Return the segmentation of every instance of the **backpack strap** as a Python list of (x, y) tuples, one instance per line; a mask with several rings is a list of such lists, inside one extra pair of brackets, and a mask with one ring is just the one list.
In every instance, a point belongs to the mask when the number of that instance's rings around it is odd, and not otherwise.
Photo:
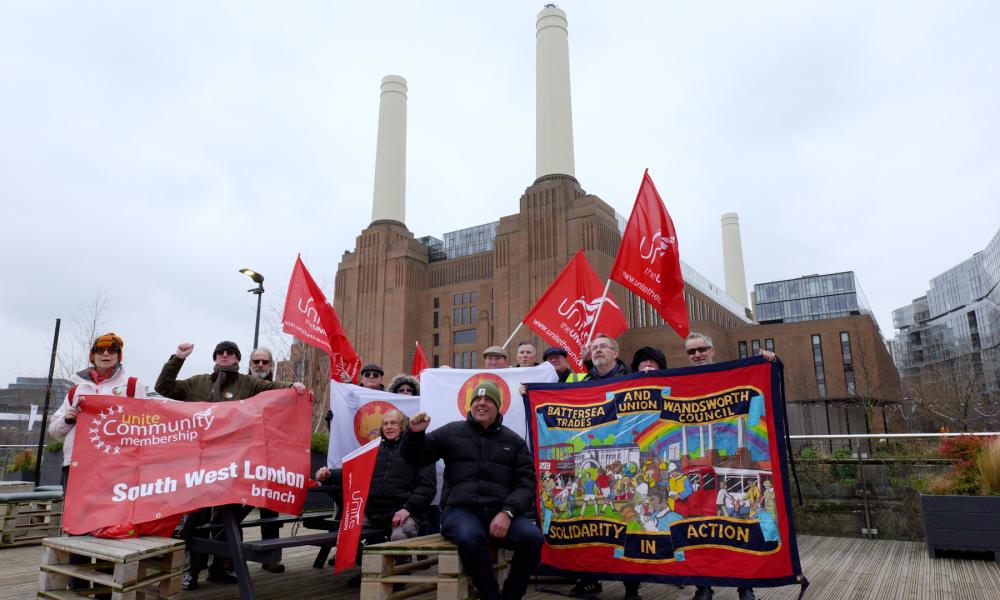
[(135, 398), (136, 389), (137, 385), (137, 377), (129, 377), (127, 381), (127, 386), (126, 393), (127, 397), (131, 398)]
[(67, 393), (67, 399), (71, 407), (73, 405), (73, 401), (79, 384), (73, 384), (69, 389)]

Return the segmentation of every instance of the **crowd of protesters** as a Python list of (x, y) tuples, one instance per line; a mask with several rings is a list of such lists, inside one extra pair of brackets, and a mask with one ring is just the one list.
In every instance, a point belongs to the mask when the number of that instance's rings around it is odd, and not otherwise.
[[(381, 439), (362, 526), (362, 540), (397, 540), (440, 529), (443, 536), (456, 544), (465, 569), (484, 600), (517, 600), (524, 595), (529, 577), (539, 563), (543, 537), (535, 519), (535, 474), (531, 454), (523, 438), (503, 424), (500, 390), (491, 380), (478, 383), (465, 420), (449, 423), (427, 433), (430, 418), (424, 411), (410, 417), (395, 409), (384, 413), (379, 431)], [(302, 383), (275, 381), (273, 353), (265, 347), (252, 350), (247, 373), (240, 373), (241, 351), (233, 341), (222, 341), (213, 349), (213, 372), (177, 379), (182, 368), (195, 349), (192, 343), (181, 343), (165, 363), (153, 388), (160, 396), (179, 401), (220, 402), (245, 399), (268, 390), (293, 388), (300, 394), (306, 390)], [(79, 399), (86, 395), (111, 395), (139, 399), (147, 398), (147, 387), (126, 373), (122, 363), (125, 341), (113, 332), (97, 337), (92, 344), (88, 367), (78, 372), (68, 393), (48, 424), (49, 435), (63, 442), (64, 459), (62, 482), (66, 486), (72, 458), (76, 419), (80, 410)], [(552, 366), (560, 382), (572, 383), (598, 380), (668, 368), (664, 351), (648, 346), (637, 349), (628, 365), (619, 356), (619, 344), (612, 338), (598, 332), (584, 350), (584, 372), (576, 372), (570, 365), (566, 350), (554, 346), (545, 350), (541, 358)], [(192, 553), (181, 583), (184, 590), (198, 589), (200, 572), (207, 569), (207, 581), (226, 584), (237, 582), (227, 559)], [(537, 367), (537, 350), (526, 340), (517, 345), (515, 365), (509, 365), (505, 348), (492, 345), (483, 351), (485, 369)], [(685, 351), (692, 367), (712, 365), (715, 351), (710, 336), (692, 332), (685, 341)], [(510, 572), (501, 590), (492, 570), (488, 549), (490, 541), (514, 551)], [(358, 386), (385, 391), (384, 370), (375, 363), (361, 368)], [(402, 373), (390, 381), (387, 392), (419, 396), (419, 379)], [(578, 580), (568, 595), (591, 598), (604, 591), (600, 580), (586, 578)], [(277, 538), (281, 525), (266, 522), (279, 515), (261, 508), (263, 539)], [(437, 491), (434, 463), (443, 458), (442, 513), (432, 503)], [(187, 516), (195, 524), (219, 520), (217, 507), (203, 509)], [(639, 581), (625, 581), (625, 600), (641, 600)], [(341, 472), (323, 467), (314, 476), (320, 482), (338, 478)], [(693, 600), (710, 600), (714, 594), (711, 587), (697, 586)], [(262, 564), (263, 569), (276, 573), (285, 572), (280, 562)], [(739, 600), (753, 600), (753, 589), (738, 588)], [(196, 537), (211, 528), (187, 527)], [(361, 576), (354, 576), (348, 585), (358, 585)], [(248, 508), (232, 506), (244, 517)], [(774, 353), (764, 351), (763, 356), (775, 361)], [(334, 414), (328, 411), (326, 417), (328, 426)]]

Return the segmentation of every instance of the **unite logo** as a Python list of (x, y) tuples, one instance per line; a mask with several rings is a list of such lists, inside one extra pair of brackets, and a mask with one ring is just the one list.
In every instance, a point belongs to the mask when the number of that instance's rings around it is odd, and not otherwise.
[(315, 301), (311, 297), (306, 301), (304, 307), (301, 296), (298, 300), (297, 305), (298, 310), (314, 323), (318, 325), (320, 322), (317, 309), (313, 305)]
[(122, 447), (136, 447), (166, 445), (171, 443), (192, 441), (197, 439), (204, 433), (210, 430), (216, 417), (212, 413), (215, 407), (211, 407), (184, 417), (176, 417), (165, 421), (162, 415), (142, 412), (143, 408), (130, 406), (127, 413), (123, 404), (103, 409), (92, 421), (89, 428), (90, 442), (99, 451), (109, 455), (120, 454)]
[(602, 304), (606, 302), (617, 309), (619, 307), (610, 297), (602, 296), (590, 302), (587, 301), (586, 297), (581, 295), (580, 298), (570, 303), (568, 298), (564, 298), (557, 310), (559, 314), (565, 318), (567, 323), (571, 325), (574, 329), (581, 330), (589, 328), (589, 327), (597, 316), (598, 311)]
[(667, 252), (676, 241), (675, 236), (663, 236), (661, 232), (657, 231), (649, 242), (649, 247), (648, 251), (643, 249), (647, 242), (646, 236), (641, 237), (639, 248), (640, 257), (644, 260), (648, 260), (652, 264), (661, 256)]

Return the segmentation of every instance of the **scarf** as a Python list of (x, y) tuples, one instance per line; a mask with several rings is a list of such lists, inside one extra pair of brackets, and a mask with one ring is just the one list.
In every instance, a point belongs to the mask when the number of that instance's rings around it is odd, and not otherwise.
[(218, 402), (223, 401), (222, 390), (232, 384), (239, 376), (239, 364), (224, 367), (219, 365), (215, 365), (211, 377), (213, 384), (208, 402)]

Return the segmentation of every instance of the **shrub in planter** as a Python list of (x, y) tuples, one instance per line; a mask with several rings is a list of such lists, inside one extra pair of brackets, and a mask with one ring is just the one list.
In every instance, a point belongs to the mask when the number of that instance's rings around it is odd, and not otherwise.
[(35, 453), (31, 450), (22, 450), (15, 454), (12, 461), (7, 467), (8, 472), (29, 471), (34, 470), (35, 460)]

